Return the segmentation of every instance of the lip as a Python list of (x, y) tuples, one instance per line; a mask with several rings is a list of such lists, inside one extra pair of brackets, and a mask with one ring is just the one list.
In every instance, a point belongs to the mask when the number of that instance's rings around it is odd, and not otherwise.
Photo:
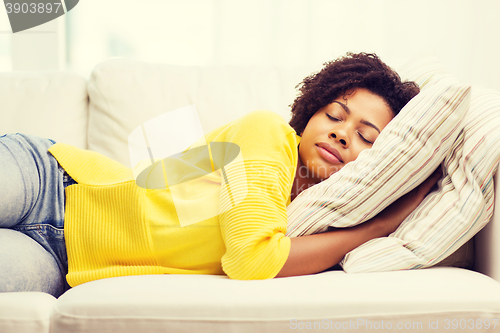
[(331, 162), (334, 163), (343, 163), (342, 157), (338, 151), (327, 143), (323, 142), (321, 142), (316, 144), (316, 145), (319, 149), (320, 154), (326, 159)]

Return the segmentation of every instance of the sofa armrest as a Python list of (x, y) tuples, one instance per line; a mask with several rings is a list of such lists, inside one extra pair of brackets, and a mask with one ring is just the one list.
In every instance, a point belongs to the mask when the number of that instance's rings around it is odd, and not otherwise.
[(487, 275), (500, 282), (500, 211), (498, 207), (500, 204), (500, 188), (499, 184), (500, 180), (500, 172), (497, 172), (494, 178), (495, 194), (495, 210), (491, 220), (475, 237), (475, 260), (474, 269), (477, 271)]

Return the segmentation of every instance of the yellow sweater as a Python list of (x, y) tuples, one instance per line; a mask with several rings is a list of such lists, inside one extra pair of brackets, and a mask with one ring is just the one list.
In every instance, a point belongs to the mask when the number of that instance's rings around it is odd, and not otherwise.
[[(166, 186), (162, 188), (146, 188), (138, 186), (130, 169), (102, 155), (56, 142), (49, 150), (67, 172), (79, 183), (66, 188), (65, 234), (69, 269), (67, 281), (72, 286), (99, 279), (119, 276), (149, 274), (225, 274), (234, 279), (262, 279), (273, 278), (281, 269), (287, 259), (290, 249), (290, 239), (285, 236), (287, 223), (286, 207), (290, 201), (290, 194), (298, 158), (297, 147), (300, 138), (281, 116), (269, 111), (256, 111), (219, 128), (206, 135), (206, 142), (229, 142), (239, 145), (242, 164), (235, 168), (226, 167), (225, 174), (214, 172), (202, 181), (214, 184), (230, 184), (217, 192), (220, 196), (215, 201), (189, 195), (190, 186)], [(206, 219), (183, 224), (179, 217), (191, 212), (197, 217), (205, 215)], [(218, 204), (219, 215), (211, 216), (206, 202)]]

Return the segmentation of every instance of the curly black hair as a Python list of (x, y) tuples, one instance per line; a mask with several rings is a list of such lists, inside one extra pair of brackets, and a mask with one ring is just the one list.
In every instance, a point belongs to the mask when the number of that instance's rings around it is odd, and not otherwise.
[(291, 106), (292, 117), (289, 123), (299, 135), (303, 132), (309, 120), (317, 111), (331, 103), (339, 97), (345, 95), (347, 91), (356, 88), (364, 88), (384, 99), (395, 115), (420, 91), (418, 85), (411, 81), (403, 82), (398, 74), (379, 59), (377, 55), (365, 53), (347, 53), (344, 57), (325, 63), (322, 70), (307, 77), (295, 87), (299, 89), (299, 94)]

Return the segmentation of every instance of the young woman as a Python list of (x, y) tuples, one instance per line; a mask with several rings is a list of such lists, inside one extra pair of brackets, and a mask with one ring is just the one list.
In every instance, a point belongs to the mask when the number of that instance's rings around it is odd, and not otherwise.
[[(225, 274), (234, 279), (260, 279), (317, 273), (337, 264), (346, 253), (370, 239), (389, 235), (423, 199), (437, 180), (436, 174), (371, 220), (355, 227), (292, 239), (286, 237), (286, 207), (301, 191), (322, 181), (357, 157), (362, 150), (369, 149), (384, 127), (419, 90), (414, 83), (402, 83), (398, 75), (372, 54), (350, 54), (328, 64), (318, 73), (304, 79), (300, 88), (301, 93), (292, 106), (292, 119), (289, 126), (280, 116), (268, 111), (253, 112), (206, 135), (206, 142), (230, 143), (237, 148), (242, 163), (225, 164), (235, 152), (223, 149), (207, 160), (197, 156), (193, 159), (167, 159), (160, 163), (164, 174), (165, 187), (139, 186), (129, 169), (99, 154), (37, 137), (19, 134), (0, 136), (0, 291), (38, 290), (58, 296), (69, 287), (89, 281), (115, 276), (149, 274)], [(177, 186), (189, 171), (196, 172), (207, 165), (219, 164), (225, 165), (223, 174), (215, 172), (202, 180), (202, 187), (219, 183), (217, 200), (207, 200), (197, 186)], [(183, 222), (186, 217), (199, 219), (187, 224)], [(215, 210), (216, 214), (202, 214)]]

